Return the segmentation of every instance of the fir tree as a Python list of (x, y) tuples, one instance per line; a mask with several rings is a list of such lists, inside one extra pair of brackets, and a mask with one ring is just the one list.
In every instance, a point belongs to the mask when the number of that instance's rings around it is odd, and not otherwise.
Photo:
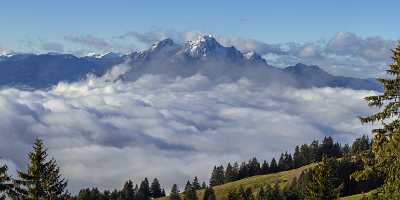
[(149, 200), (151, 196), (150, 188), (148, 179), (146, 177), (141, 183), (139, 189), (137, 193), (136, 199), (141, 200)]
[(275, 159), (276, 158), (273, 158), (270, 163), (270, 172), (275, 173), (273, 172), (278, 172), (279, 170), (277, 163)]
[(5, 164), (4, 166), (0, 167), (0, 200), (5, 200), (7, 196), (10, 197), (17, 197), (17, 189), (15, 186), (15, 184), (7, 173), (8, 168), (7, 167)]
[(270, 171), (268, 162), (265, 160), (264, 159), (263, 165), (262, 163), (261, 170), (262, 174), (266, 174), (270, 172), (268, 171)]
[(26, 187), (27, 195), (20, 195), (22, 199), (33, 200), (56, 200), (65, 198), (67, 196), (67, 192), (65, 190), (67, 183), (65, 179), (61, 176), (59, 168), (56, 164), (56, 161), (53, 159), (48, 160), (48, 155), (42, 140), (37, 139), (33, 146), (33, 151), (28, 154), (30, 163), (29, 163), (27, 172), (18, 171), (18, 176), (22, 179), (17, 181)]
[(175, 184), (174, 184), (171, 190), (170, 197), (169, 195), (169, 200), (181, 200), (180, 194), (179, 193), (178, 186)]
[(193, 185), (191, 185), (189, 181), (188, 182), (185, 188), (184, 195), (184, 200), (195, 200), (199, 199), (197, 198), (197, 194), (195, 188), (194, 189)]
[(371, 123), (380, 122), (382, 127), (373, 130), (374, 137), (373, 146), (373, 155), (366, 158), (366, 166), (363, 173), (356, 174), (358, 179), (364, 179), (370, 176), (382, 176), (386, 177), (385, 183), (381, 190), (378, 193), (379, 198), (384, 199), (400, 199), (400, 147), (400, 42), (397, 47), (393, 50), (393, 62), (387, 72), (392, 77), (377, 79), (383, 86), (384, 90), (382, 94), (366, 97), (369, 106), (374, 107), (381, 108), (381, 110), (373, 115), (361, 118), (361, 123)]
[(224, 179), (225, 177), (224, 183), (228, 183), (236, 180), (236, 176), (237, 176), (234, 171), (234, 169), (230, 163), (229, 162), (226, 168), (225, 173)]
[(224, 169), (222, 165), (218, 167), (214, 167), (213, 171), (212, 172), (210, 180), (210, 184), (208, 185), (213, 186), (222, 185), (224, 182)]
[(336, 186), (335, 183), (334, 173), (332, 168), (334, 160), (333, 158), (329, 158), (323, 157), (322, 162), (316, 166), (313, 172), (312, 180), (307, 187), (305, 193), (305, 200), (335, 200), (339, 198), (340, 192), (341, 187)]
[(208, 188), (207, 187), (207, 185), (203, 180), (201, 188), (204, 189)]
[(122, 191), (121, 189), (120, 195), (122, 199), (127, 200), (134, 199), (135, 197), (135, 193), (133, 183), (131, 180), (128, 180), (124, 185)]
[(203, 197), (203, 200), (216, 200), (216, 197), (214, 189), (211, 187), (207, 187), (205, 190)]
[(151, 197), (156, 198), (162, 197), (163, 196), (161, 186), (157, 178), (156, 178), (152, 181), (150, 191), (151, 189)]
[(197, 175), (196, 178), (195, 176), (192, 183), (192, 187), (196, 190), (202, 189), (201, 188), (201, 186), (199, 182)]
[(294, 151), (293, 157), (294, 167), (297, 168), (298, 168), (304, 165), (305, 161), (305, 160), (300, 151), (300, 150), (299, 146), (296, 146), (295, 149), (295, 153)]

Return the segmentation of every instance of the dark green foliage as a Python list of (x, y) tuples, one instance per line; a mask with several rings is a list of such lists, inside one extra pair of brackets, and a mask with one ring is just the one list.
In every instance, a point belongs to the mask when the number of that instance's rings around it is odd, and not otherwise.
[(210, 180), (210, 184), (209, 185), (213, 187), (214, 186), (220, 185), (224, 184), (224, 168), (222, 165), (218, 167), (214, 167), (214, 168), (212, 172)]
[(6, 165), (0, 167), (0, 200), (2, 200), (6, 199), (7, 195), (9, 197), (14, 197), (18, 196), (18, 189), (15, 184), (11, 178), (7, 173), (8, 168), (7, 167)]
[(313, 170), (312, 179), (306, 189), (305, 194), (305, 200), (335, 200), (339, 198), (341, 187), (338, 183), (338, 181), (335, 175), (335, 171), (334, 171), (336, 164), (336, 160), (332, 158), (328, 158), (324, 157), (321, 163), (316, 166)]
[(129, 180), (124, 184), (123, 188), (120, 193), (120, 197), (123, 199), (127, 199), (126, 200), (130, 199), (134, 199), (136, 194), (136, 191), (135, 193), (133, 182), (130, 180)]
[(197, 196), (196, 190), (190, 182), (188, 181), (185, 188), (184, 195), (184, 200), (196, 200), (198, 199)]
[(233, 167), (229, 162), (227, 166), (227, 168), (226, 166), (224, 181), (226, 183), (228, 183), (236, 180), (238, 176), (238, 172), (235, 172), (234, 168)]
[(400, 199), (400, 145), (400, 42), (397, 47), (393, 50), (393, 62), (387, 72), (390, 77), (378, 79), (384, 88), (383, 94), (366, 97), (369, 106), (378, 108), (381, 110), (370, 116), (360, 118), (362, 123), (381, 123), (381, 127), (373, 130), (374, 137), (372, 154), (367, 154), (364, 158), (365, 167), (362, 173), (357, 173), (356, 176), (359, 179), (364, 179), (373, 176), (386, 177), (385, 183), (382, 188), (378, 192), (378, 199)]
[(163, 191), (160, 184), (158, 179), (156, 177), (151, 184), (151, 189), (150, 187), (151, 193), (151, 197), (156, 198), (162, 197), (166, 195), (162, 193), (164, 192)]
[(37, 138), (33, 146), (33, 151), (28, 154), (29, 158), (29, 163), (27, 172), (18, 171), (18, 175), (21, 179), (17, 181), (22, 184), (27, 191), (27, 195), (20, 194), (22, 199), (45, 200), (50, 199), (54, 200), (63, 199), (67, 196), (67, 192), (65, 190), (67, 183), (60, 173), (60, 170), (56, 163), (55, 159), (49, 159), (43, 141)]
[(279, 170), (278, 165), (275, 159), (276, 158), (272, 158), (270, 165), (270, 172), (273, 173), (280, 171)]
[(261, 174), (265, 174), (269, 173), (270, 170), (268, 162), (264, 160), (263, 164), (261, 166)]
[(216, 200), (216, 197), (214, 189), (211, 187), (207, 187), (204, 192), (203, 200)]
[(202, 189), (201, 188), (201, 186), (197, 177), (198, 176), (194, 177), (192, 184), (192, 187), (196, 190)]
[(372, 143), (368, 137), (369, 136), (363, 135), (361, 138), (357, 138), (353, 143), (351, 148), (351, 152), (353, 155), (357, 155), (362, 154), (372, 149)]
[(138, 191), (136, 195), (136, 199), (139, 200), (149, 200), (151, 196), (151, 193), (148, 179), (146, 177), (141, 183)]
[(202, 189), (206, 189), (207, 188), (207, 184), (204, 182), (203, 182), (201, 187)]
[(178, 186), (175, 184), (174, 184), (171, 190), (171, 192), (169, 198), (171, 200), (181, 200), (180, 194), (179, 193)]
[(278, 167), (279, 171), (286, 171), (294, 168), (294, 165), (293, 160), (291, 155), (286, 152), (287, 153), (281, 154), (281, 156), (278, 163)]

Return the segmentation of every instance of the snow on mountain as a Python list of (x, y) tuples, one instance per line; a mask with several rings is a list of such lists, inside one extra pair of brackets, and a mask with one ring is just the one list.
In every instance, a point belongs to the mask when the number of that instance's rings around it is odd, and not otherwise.
[(212, 35), (202, 35), (194, 40), (179, 44), (168, 38), (155, 43), (149, 49), (125, 55), (111, 52), (103, 54), (90, 53), (80, 58), (70, 54), (49, 53), (45, 54), (6, 54), (0, 57), (0, 85), (25, 85), (35, 88), (47, 88), (61, 81), (74, 81), (84, 78), (89, 73), (100, 76), (116, 65), (124, 63), (131, 66), (127, 73), (122, 77), (126, 80), (135, 80), (146, 74), (155, 74), (176, 77), (188, 77), (199, 74), (218, 80), (237, 80), (241, 78), (245, 78), (261, 84), (284, 84), (299, 87), (347, 87), (357, 89), (370, 89), (377, 90), (381, 89), (374, 79), (360, 79), (330, 75), (319, 67), (300, 64), (282, 69), (276, 68), (268, 65), (265, 59), (255, 52), (242, 52), (234, 47), (228, 47), (221, 45)]

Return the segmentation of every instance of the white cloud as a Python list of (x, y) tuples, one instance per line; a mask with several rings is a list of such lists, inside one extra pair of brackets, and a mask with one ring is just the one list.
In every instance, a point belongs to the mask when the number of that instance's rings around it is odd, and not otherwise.
[(369, 110), (361, 99), (374, 92), (334, 88), (299, 89), (280, 87), (263, 87), (245, 78), (234, 82), (213, 82), (205, 76), (197, 75), (185, 78), (170, 78), (159, 75), (145, 75), (133, 82), (112, 79), (124, 71), (117, 67), (112, 74), (101, 78), (90, 77), (84, 81), (67, 84), (62, 82), (49, 91), (23, 91), (11, 88), (0, 90), (0, 138), (0, 148), (1, 156), (21, 168), (26, 166), (25, 158), (35, 137), (44, 138), (49, 147), (50, 154), (56, 157), (70, 183), (70, 189), (75, 192), (81, 187), (96, 186), (103, 188), (118, 188), (126, 179), (131, 178), (137, 181), (145, 176), (152, 178), (159, 177), (165, 186), (170, 187), (172, 183), (182, 184), (191, 176), (198, 175), (203, 181), (208, 181), (210, 169), (214, 165), (236, 160), (245, 160), (253, 156), (268, 160), (283, 151), (290, 150), (297, 144), (306, 143), (313, 139), (321, 138), (325, 135), (333, 135), (340, 140), (348, 142), (357, 136), (369, 132), (369, 127), (362, 126), (356, 118), (360, 115), (366, 115)]

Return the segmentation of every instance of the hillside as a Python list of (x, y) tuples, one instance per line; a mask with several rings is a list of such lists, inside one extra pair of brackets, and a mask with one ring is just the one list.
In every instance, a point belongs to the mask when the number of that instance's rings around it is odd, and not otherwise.
[[(287, 171), (264, 175), (255, 176), (247, 178), (237, 181), (218, 186), (214, 187), (215, 192), (218, 200), (225, 200), (228, 193), (230, 191), (239, 189), (242, 186), (248, 188), (256, 189), (267, 184), (272, 184), (279, 183), (282, 188), (295, 177), (298, 177), (301, 173), (301, 172), (314, 166), (316, 164), (311, 164), (300, 168)], [(202, 199), (203, 189), (198, 192), (199, 199)], [(169, 200), (165, 197), (158, 200)]]
[[(214, 187), (215, 192), (218, 200), (225, 200), (229, 192), (235, 190), (239, 189), (241, 186), (245, 188), (252, 188), (253, 191), (257, 191), (257, 189), (263, 186), (268, 185), (272, 185), (278, 182), (281, 188), (282, 188), (294, 178), (299, 176), (303, 171), (311, 168), (317, 164), (313, 163), (300, 168), (287, 171), (270, 174), (264, 175), (255, 176), (236, 181), (222, 185)], [(361, 200), (365, 196), (370, 196), (373, 191), (363, 194), (359, 194), (345, 197), (341, 197), (340, 200)], [(202, 199), (204, 190), (199, 190), (198, 195), (199, 199)], [(164, 197), (157, 200), (168, 200), (168, 197)]]

